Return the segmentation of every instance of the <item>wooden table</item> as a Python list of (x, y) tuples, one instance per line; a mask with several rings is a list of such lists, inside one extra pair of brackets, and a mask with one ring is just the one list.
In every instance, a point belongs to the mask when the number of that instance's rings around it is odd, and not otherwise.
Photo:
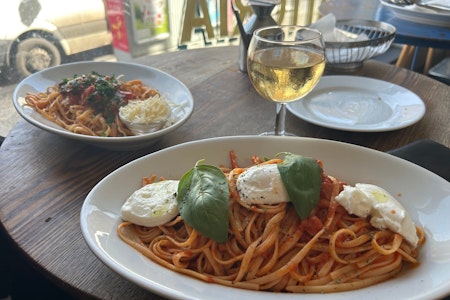
[[(78, 298), (156, 299), (160, 298), (124, 279), (105, 266), (89, 249), (82, 236), (79, 219), (81, 206), (87, 194), (102, 178), (119, 167), (139, 157), (163, 148), (191, 140), (230, 135), (254, 135), (273, 128), (275, 105), (260, 98), (252, 87), (246, 75), (238, 71), (237, 64), (238, 51), (236, 47), (221, 47), (170, 53), (139, 58), (136, 62), (153, 66), (173, 75), (185, 83), (191, 90), (195, 101), (194, 113), (185, 125), (162, 139), (152, 147), (143, 150), (130, 152), (112, 152), (79, 143), (50, 134), (20, 120), (4, 141), (0, 151), (0, 221), (20, 252), (44, 274), (60, 286)], [(369, 61), (355, 74), (392, 82), (410, 89), (426, 102), (427, 112), (424, 118), (413, 126), (392, 132), (372, 133), (357, 133), (328, 129), (310, 124), (295, 117), (288, 112), (286, 129), (300, 136), (313, 137), (342, 141), (385, 151), (399, 147), (419, 139), (428, 138), (450, 147), (450, 87), (414, 72), (378, 62)]]

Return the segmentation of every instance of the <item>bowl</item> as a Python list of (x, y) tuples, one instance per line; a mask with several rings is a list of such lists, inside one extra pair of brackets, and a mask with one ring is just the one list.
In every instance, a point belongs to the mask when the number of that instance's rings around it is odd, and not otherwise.
[(118, 115), (120, 119), (134, 135), (141, 135), (157, 131), (168, 126), (172, 123), (170, 120), (172, 115), (171, 111), (177, 107), (160, 95), (156, 95), (152, 97), (142, 100), (134, 99), (136, 100), (131, 100), (125, 105), (119, 108), (119, 112)]
[(170, 126), (169, 117), (170, 119), (170, 114), (165, 118), (155, 121), (143, 123), (131, 122), (124, 118), (122, 116), (119, 111), (119, 116), (122, 122), (136, 135), (146, 135), (144, 134), (155, 132), (162, 129), (165, 125)]
[(330, 69), (352, 71), (362, 68), (363, 62), (386, 52), (389, 48), (394, 40), (396, 31), (395, 27), (389, 24), (382, 22), (370, 20), (350, 19), (346, 20), (337, 20), (335, 26), (337, 30), (355, 41), (325, 41), (327, 68)]
[[(35, 73), (21, 81), (14, 90), (13, 97), (13, 104), (20, 115), (27, 121), (37, 127), (56, 135), (110, 150), (119, 151), (128, 151), (142, 149), (155, 143), (158, 139), (182, 126), (190, 117), (193, 111), (194, 104), (191, 92), (183, 83), (174, 77), (160, 70), (139, 64), (120, 62), (78, 62), (58, 66)], [(174, 105), (168, 121), (162, 128), (137, 135), (120, 137), (111, 137), (91, 136), (74, 133), (61, 127), (55, 123), (45, 118), (26, 103), (24, 98), (27, 93), (34, 93), (44, 91), (50, 86), (54, 86), (64, 78), (73, 77), (74, 74), (88, 74), (93, 71), (105, 75), (122, 75), (121, 80), (125, 81), (140, 79), (146, 85), (155, 89), (166, 99)]]

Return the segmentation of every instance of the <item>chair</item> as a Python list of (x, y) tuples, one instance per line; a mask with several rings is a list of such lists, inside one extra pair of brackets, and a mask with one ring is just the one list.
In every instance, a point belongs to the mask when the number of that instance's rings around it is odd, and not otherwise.
[(403, 45), (402, 50), (397, 60), (396, 65), (397, 67), (401, 67), (417, 71), (419, 71), (424, 74), (428, 74), (432, 66), (436, 64), (440, 60), (449, 55), (450, 52), (445, 53), (445, 52), (439, 49), (432, 48), (420, 47), (412, 45)]

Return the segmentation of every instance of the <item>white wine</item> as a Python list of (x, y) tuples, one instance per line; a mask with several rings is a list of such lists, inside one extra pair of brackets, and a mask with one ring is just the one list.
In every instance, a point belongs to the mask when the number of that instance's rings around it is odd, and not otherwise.
[(289, 102), (297, 100), (304, 96), (312, 90), (318, 82), (321, 77), (325, 67), (325, 58), (323, 52), (316, 52), (312, 49), (289, 47), (276, 47), (266, 49), (258, 50), (251, 54), (248, 63), (248, 73), (253, 84), (258, 93), (267, 99), (278, 102)]

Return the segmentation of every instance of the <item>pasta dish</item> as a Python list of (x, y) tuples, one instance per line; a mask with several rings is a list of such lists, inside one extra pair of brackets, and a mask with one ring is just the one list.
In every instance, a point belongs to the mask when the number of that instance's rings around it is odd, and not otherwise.
[(78, 76), (71, 78), (65, 78), (55, 86), (48, 87), (46, 91), (35, 94), (28, 93), (25, 97), (26, 103), (31, 106), (40, 114), (47, 119), (72, 132), (85, 135), (112, 137), (126, 136), (133, 135), (132, 131), (122, 122), (118, 115), (119, 109), (127, 104), (132, 100), (143, 100), (159, 95), (158, 91), (143, 84), (141, 80), (122, 81), (114, 76), (101, 75), (93, 71), (91, 74)]
[[(257, 197), (266, 199), (260, 203), (249, 203), (246, 198), (243, 184), (252, 185), (250, 178), (242, 179), (243, 174), (252, 169), (264, 166), (265, 174), (274, 166), (286, 162), (286, 158), (263, 159), (253, 156), (251, 166), (242, 167), (237, 165), (235, 154), (230, 151), (231, 167), (221, 167), (228, 188), (226, 240), (220, 242), (206, 236), (178, 213), (174, 217), (160, 225), (144, 226), (123, 220), (116, 230), (122, 240), (153, 261), (169, 269), (207, 282), (245, 289), (276, 292), (309, 293), (326, 293), (360, 289), (386, 280), (396, 275), (407, 265), (417, 265), (420, 246), (425, 242), (424, 232), (420, 227), (412, 225), (413, 238), (386, 228), (378, 228), (372, 224), (376, 216), (362, 217), (348, 211), (338, 201), (346, 187), (346, 183), (324, 173), (322, 163), (314, 159), (320, 168), (318, 201), (305, 217), (300, 217), (292, 201), (275, 201), (267, 205), (269, 196)], [(159, 181), (154, 177), (143, 179), (146, 186), (165, 181), (164, 177)], [(272, 179), (269, 191), (278, 197), (282, 197)], [(183, 190), (184, 175), (178, 186), (178, 193)], [(388, 213), (402, 214), (399, 209), (390, 208)], [(258, 184), (264, 181), (259, 175), (251, 175), (257, 177)], [(251, 190), (258, 193), (254, 185)], [(180, 212), (185, 208), (179, 207)]]

